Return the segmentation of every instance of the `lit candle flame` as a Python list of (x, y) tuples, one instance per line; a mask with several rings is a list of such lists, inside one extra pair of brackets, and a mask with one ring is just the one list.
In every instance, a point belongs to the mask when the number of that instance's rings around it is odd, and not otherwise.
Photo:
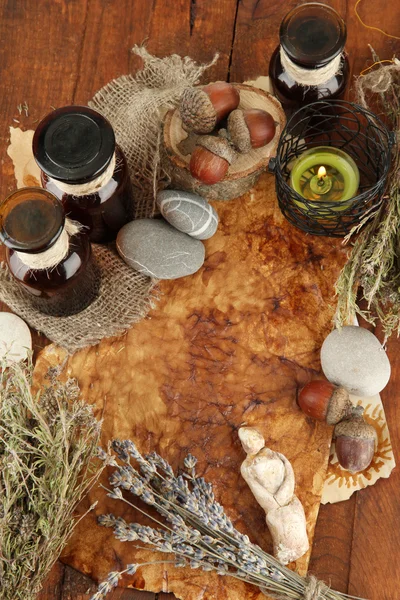
[(324, 166), (320, 166), (318, 170), (318, 178), (323, 179), (325, 178), (327, 174)]

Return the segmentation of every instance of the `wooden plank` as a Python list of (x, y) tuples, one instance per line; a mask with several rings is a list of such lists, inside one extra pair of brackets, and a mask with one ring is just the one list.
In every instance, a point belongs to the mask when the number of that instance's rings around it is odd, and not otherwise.
[[(400, 531), (398, 524), (400, 520), (400, 506), (398, 499), (400, 484), (400, 472), (397, 467), (392, 473), (389, 479), (381, 479), (377, 484), (358, 493), (357, 498), (349, 586), (349, 593), (373, 600), (391, 600), (399, 597), (400, 565), (399, 559)], [(392, 375), (388, 385), (381, 394), (388, 422), (395, 457), (399, 457), (400, 447), (400, 405), (398, 401), (398, 388), (400, 377), (400, 340), (393, 337), (388, 344), (388, 353), (392, 368)], [(379, 339), (383, 339), (382, 332), (378, 330)]]
[[(85, 33), (79, 56), (79, 75), (73, 99), (75, 103), (87, 102), (95, 92), (113, 78), (133, 71), (140, 65), (139, 61), (131, 52), (132, 45), (144, 43), (145, 39), (148, 50), (158, 56), (164, 56), (174, 53), (188, 55), (196, 61), (206, 62), (212, 59), (216, 51), (220, 52), (220, 60), (206, 76), (210, 79), (227, 79), (234, 20), (236, 11), (237, 0), (220, 0), (216, 2), (212, 0), (181, 0), (174, 2), (156, 2), (122, 0), (118, 2), (103, 3), (99, 1), (92, 3), (85, 18)], [(224, 23), (222, 27), (217, 27), (216, 23)]]
[(321, 505), (317, 523), (309, 568), (309, 572), (327, 582), (335, 590), (347, 592), (349, 577), (352, 544), (355, 503), (356, 498), (354, 494), (348, 501), (325, 506)]
[[(34, 128), (35, 122), (51, 110), (52, 105), (60, 106), (71, 102), (79, 65), (79, 50), (84, 28), (84, 18), (87, 0), (41, 0), (37, 2), (22, 0), (17, 2), (2, 0), (0, 4), (0, 58), (2, 87), (3, 91), (0, 100), (0, 135), (2, 176), (0, 180), (0, 197), (2, 198), (15, 187), (11, 161), (5, 153), (9, 138), (9, 126), (28, 128)], [(28, 117), (23, 110), (20, 116), (17, 106), (26, 102), (28, 106)]]
[(62, 590), (64, 577), (64, 573), (65, 567), (59, 560), (54, 566), (52, 570), (44, 584), (42, 589), (38, 596), (37, 600), (62, 600)]
[(154, 9), (149, 34), (148, 49), (160, 56), (175, 53), (186, 55), (199, 62), (209, 62), (217, 51), (221, 54), (217, 64), (205, 74), (206, 81), (221, 80), (226, 80), (230, 63), (233, 34), (237, 7), (239, 0), (177, 0), (170, 2), (156, 0), (153, 4)]

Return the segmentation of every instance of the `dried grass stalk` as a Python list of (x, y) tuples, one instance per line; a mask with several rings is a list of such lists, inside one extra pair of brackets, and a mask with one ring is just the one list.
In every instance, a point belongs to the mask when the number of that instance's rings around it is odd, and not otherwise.
[[(399, 241), (400, 223), (400, 154), (399, 150), (400, 128), (400, 62), (397, 58), (380, 64), (378, 56), (373, 56), (379, 67), (356, 80), (357, 101), (363, 106), (378, 111), (395, 133), (396, 143), (393, 152), (393, 163), (387, 193), (375, 212), (366, 216), (360, 226), (364, 225), (353, 245), (349, 258), (336, 283), (336, 291), (338, 300), (335, 323), (338, 328), (351, 321), (357, 313), (374, 325), (378, 319), (381, 323), (387, 340), (394, 330), (400, 333), (400, 249)], [(356, 301), (360, 290), (362, 300), (366, 301), (367, 309), (361, 309)], [(349, 238), (360, 230), (359, 225), (350, 233)]]
[(15, 364), (7, 368), (4, 360), (0, 365), (0, 596), (1, 600), (33, 600), (41, 588), (44, 580), (63, 549), (77, 521), (74, 512), (79, 502), (98, 478), (103, 468), (93, 462), (97, 452), (101, 424), (94, 418), (91, 407), (80, 399), (78, 387), (75, 380), (69, 380), (64, 384), (57, 379), (58, 371), (54, 369), (49, 372), (47, 386), (36, 394), (32, 393), (32, 364)]
[[(132, 544), (132, 557), (136, 548), (142, 548), (143, 543), (156, 552), (167, 554), (170, 560), (162, 560), (162, 555), (152, 563), (129, 563), (123, 571), (112, 571), (105, 581), (101, 582), (91, 600), (103, 600), (118, 584), (123, 575), (134, 575), (139, 568), (149, 564), (171, 564), (178, 568), (188, 567), (205, 571), (213, 571), (222, 576), (232, 577), (255, 585), (269, 598), (280, 600), (363, 600), (332, 590), (323, 582), (312, 576), (304, 578), (284, 566), (274, 557), (265, 552), (245, 535), (237, 530), (221, 504), (215, 498), (212, 485), (196, 473), (197, 458), (189, 454), (184, 460), (184, 468), (176, 475), (168, 462), (155, 452), (143, 456), (131, 440), (114, 440), (111, 445), (115, 453), (115, 458), (103, 451), (102, 458), (114, 468), (109, 480), (108, 496), (135, 508), (151, 520), (153, 527), (127, 521), (113, 514), (101, 515), (97, 519), (100, 525), (111, 528), (119, 541)], [(156, 517), (153, 509), (160, 513)]]

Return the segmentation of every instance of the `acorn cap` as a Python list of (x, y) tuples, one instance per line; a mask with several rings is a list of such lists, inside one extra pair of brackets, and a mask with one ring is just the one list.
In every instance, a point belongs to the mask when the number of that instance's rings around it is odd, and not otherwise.
[(364, 409), (358, 406), (353, 410), (353, 414), (349, 418), (342, 421), (335, 426), (335, 437), (348, 437), (356, 439), (362, 439), (366, 440), (370, 439), (376, 440), (376, 432), (375, 428), (364, 420), (362, 413)]
[(341, 420), (346, 418), (352, 414), (353, 406), (350, 400), (348, 392), (344, 387), (337, 387), (333, 392), (330, 400), (327, 412), (326, 419), (326, 423), (329, 425), (335, 425)]
[(230, 144), (226, 139), (222, 137), (217, 137), (208, 135), (199, 137), (197, 141), (197, 146), (201, 146), (203, 147), (217, 156), (226, 160), (229, 164), (233, 163), (236, 157), (236, 153)]
[(252, 149), (251, 140), (249, 129), (245, 120), (243, 110), (237, 109), (230, 113), (228, 120), (228, 128), (231, 141), (237, 150), (242, 153), (247, 153)]
[(203, 134), (211, 132), (214, 128), (217, 122), (217, 114), (208, 94), (200, 88), (186, 88), (182, 95), (179, 109), (183, 127), (187, 131), (192, 131), (196, 133)]

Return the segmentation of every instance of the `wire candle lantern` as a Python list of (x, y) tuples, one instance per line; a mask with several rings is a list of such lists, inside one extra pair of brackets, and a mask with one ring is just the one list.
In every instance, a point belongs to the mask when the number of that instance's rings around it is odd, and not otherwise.
[[(390, 164), (393, 135), (376, 115), (358, 105), (345, 101), (331, 100), (316, 102), (300, 109), (291, 117), (281, 135), (276, 158), (270, 166), (276, 177), (276, 188), (279, 205), (285, 217), (295, 226), (311, 234), (343, 238), (370, 211), (380, 203), (386, 184)], [(327, 159), (329, 172), (320, 166), (323, 162), (323, 157)], [(353, 190), (350, 199), (346, 193), (349, 189)], [(302, 163), (305, 169), (301, 173)], [(344, 190), (341, 198), (340, 189)], [(339, 193), (333, 194), (339, 188)]]

